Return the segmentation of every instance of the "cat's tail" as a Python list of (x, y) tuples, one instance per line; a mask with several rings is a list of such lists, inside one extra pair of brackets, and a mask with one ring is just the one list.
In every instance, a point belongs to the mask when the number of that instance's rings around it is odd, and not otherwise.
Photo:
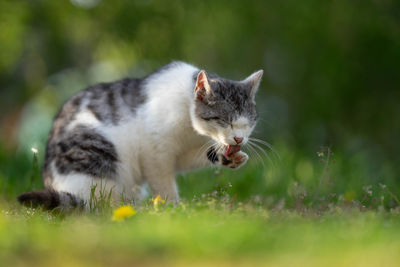
[(18, 198), (19, 203), (25, 206), (30, 207), (41, 207), (47, 210), (52, 210), (57, 208), (63, 210), (70, 210), (78, 208), (84, 208), (84, 202), (78, 197), (70, 193), (64, 192), (60, 192), (52, 190), (45, 189), (38, 191), (34, 191), (21, 194)]

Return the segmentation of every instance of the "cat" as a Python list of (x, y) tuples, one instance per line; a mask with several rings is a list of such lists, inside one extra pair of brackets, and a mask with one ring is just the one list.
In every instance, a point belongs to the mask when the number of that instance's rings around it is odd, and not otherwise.
[(136, 190), (148, 183), (153, 196), (159, 195), (168, 201), (175, 202), (180, 200), (174, 174), (213, 165), (235, 169), (247, 163), (248, 155), (239, 149), (246, 143), (256, 124), (258, 115), (256, 109), (255, 98), (263, 73), (261, 69), (242, 81), (231, 81), (199, 69), (187, 63), (174, 61), (141, 79), (133, 79), (127, 78), (119, 81), (94, 85), (71, 97), (63, 106), (54, 120), (47, 144), (43, 169), (44, 190), (25, 193), (18, 197), (19, 202), (28, 206), (41, 206), (46, 209), (63, 208), (88, 207), (91, 196), (91, 189), (95, 188), (95, 195), (105, 192), (110, 192), (112, 201), (120, 201), (122, 197), (139, 202), (143, 197), (143, 190)]

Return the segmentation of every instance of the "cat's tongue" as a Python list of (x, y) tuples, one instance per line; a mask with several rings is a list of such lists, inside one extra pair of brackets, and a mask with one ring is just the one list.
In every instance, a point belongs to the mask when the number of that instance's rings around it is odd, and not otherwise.
[(227, 147), (224, 155), (227, 157), (231, 156), (231, 155), (240, 151), (241, 150), (241, 146), (239, 145), (228, 145)]

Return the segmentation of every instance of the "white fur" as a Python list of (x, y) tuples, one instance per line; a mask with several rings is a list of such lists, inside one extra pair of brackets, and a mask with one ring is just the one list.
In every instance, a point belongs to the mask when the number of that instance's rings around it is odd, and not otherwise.
[(74, 120), (67, 126), (66, 130), (68, 131), (72, 130), (79, 124), (85, 125), (88, 126), (95, 128), (100, 125), (100, 123), (93, 113), (86, 109), (79, 112)]
[[(92, 127), (102, 134), (115, 145), (120, 161), (118, 168), (118, 176), (113, 180), (108, 178), (107, 189), (113, 188), (113, 197), (117, 202), (120, 198), (119, 194), (123, 193), (126, 198), (139, 198), (136, 188), (148, 182), (153, 195), (160, 195), (170, 201), (178, 201), (178, 193), (175, 181), (175, 174), (179, 171), (185, 171), (210, 165), (205, 154), (210, 136), (215, 140), (223, 144), (234, 144), (233, 136), (247, 138), (251, 132), (245, 118), (240, 118), (225, 132), (219, 132), (219, 137), (215, 136), (211, 132), (203, 131), (199, 121), (193, 119), (194, 113), (194, 85), (193, 75), (200, 70), (186, 63), (179, 63), (174, 67), (152, 75), (145, 85), (146, 102), (138, 108), (134, 116), (127, 114), (118, 125), (102, 124), (89, 112), (84, 107), (67, 129), (71, 129), (78, 124), (84, 124)], [(94, 184), (100, 184), (100, 180), (81, 174), (60, 175), (53, 167), (53, 181), (52, 186), (55, 190), (69, 192), (77, 195), (84, 200), (88, 201), (90, 196), (90, 187)]]

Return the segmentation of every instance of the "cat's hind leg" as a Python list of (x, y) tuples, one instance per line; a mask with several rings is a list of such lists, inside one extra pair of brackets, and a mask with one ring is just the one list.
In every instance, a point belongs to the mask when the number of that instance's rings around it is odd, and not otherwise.
[(103, 203), (109, 204), (118, 203), (123, 197), (123, 190), (120, 185), (115, 182), (111, 179), (107, 178), (94, 178), (88, 175), (79, 173), (64, 175), (58, 173), (54, 175), (51, 187), (51, 189), (57, 192), (64, 192), (69, 193), (78, 198), (82, 203), (85, 209), (93, 208), (99, 203)]
[[(118, 168), (120, 161), (116, 150), (114, 144), (102, 135), (93, 129), (81, 126), (77, 127), (63, 134), (61, 138), (51, 139), (48, 144), (44, 169), (44, 176), (46, 189), (50, 192), (59, 193), (61, 197), (63, 193), (67, 193), (78, 198), (84, 203), (86, 207), (90, 206), (95, 198), (98, 199), (111, 197), (113, 201), (120, 201), (123, 190), (119, 181)], [(42, 194), (42, 196), (54, 197), (54, 194)], [(31, 194), (30, 197), (36, 196)]]

